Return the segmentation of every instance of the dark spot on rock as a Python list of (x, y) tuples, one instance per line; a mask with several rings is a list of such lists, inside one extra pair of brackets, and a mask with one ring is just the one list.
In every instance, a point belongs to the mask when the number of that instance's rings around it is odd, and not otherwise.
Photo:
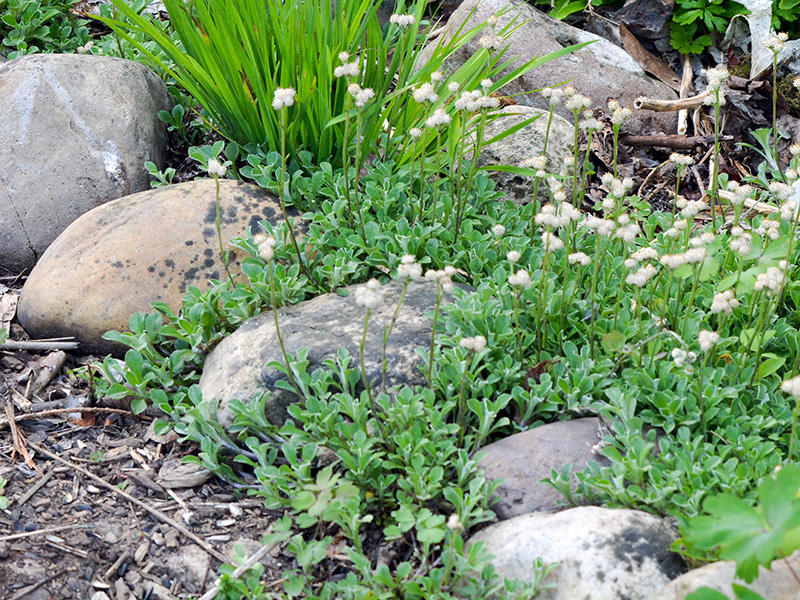
[(164, 289), (168, 289), (169, 285), (166, 283), (161, 287)]
[(219, 279), (220, 275), (218, 271), (214, 271), (209, 273), (208, 272), (207, 278), (210, 279)]
[(216, 206), (215, 202), (209, 203), (209, 207), (204, 220), (205, 223), (216, 223)]
[(117, 268), (119, 269), (123, 268), (124, 265), (123, 265), (122, 261), (117, 261), (113, 263), (110, 264), (115, 268)]
[(251, 232), (255, 233), (255, 232), (259, 231), (260, 227), (259, 222), (260, 220), (258, 216), (253, 215), (252, 217), (251, 215), (249, 222), (249, 226), (251, 230)]
[(605, 581), (605, 572), (600, 569), (598, 569), (595, 574), (595, 578), (596, 577), (598, 581), (603, 582)]
[(164, 278), (166, 275), (167, 274), (163, 271), (159, 271), (158, 275), (160, 276), (158, 277)]
[(207, 258), (203, 263), (205, 268), (210, 268), (214, 266), (215, 262), (212, 258)]
[(205, 239), (211, 238), (215, 235), (215, 231), (213, 229), (209, 228), (205, 228), (202, 233)]
[(263, 214), (264, 218), (270, 221), (274, 220), (276, 216), (276, 212), (274, 208), (267, 206), (265, 206), (262, 211), (262, 216)]
[(194, 267), (187, 270), (184, 277), (185, 280), (193, 280), (196, 278), (198, 271), (199, 273), (199, 269), (195, 267)]
[(156, 269), (156, 267), (152, 265), (147, 268), (147, 272), (154, 273)]
[(185, 240), (185, 245), (188, 246), (192, 246), (194, 245), (194, 241), (190, 240), (186, 241)]
[(206, 248), (203, 253), (206, 257), (210, 257), (213, 256), (214, 252), (214, 250), (210, 248)]
[(678, 555), (667, 551), (673, 541), (666, 531), (654, 531), (652, 527), (639, 527), (632, 525), (624, 530), (613, 542), (615, 555), (618, 560), (627, 564), (626, 569), (631, 573), (634, 569), (634, 563), (638, 570), (648, 558), (657, 562), (660, 569), (669, 579), (673, 579), (686, 572), (686, 565)]
[(166, 259), (164, 262), (165, 266), (169, 268), (174, 268), (175, 266), (175, 261), (171, 259)]
[(237, 214), (238, 214), (237, 208), (233, 206), (229, 206), (226, 212), (227, 220), (229, 222), (235, 222)]

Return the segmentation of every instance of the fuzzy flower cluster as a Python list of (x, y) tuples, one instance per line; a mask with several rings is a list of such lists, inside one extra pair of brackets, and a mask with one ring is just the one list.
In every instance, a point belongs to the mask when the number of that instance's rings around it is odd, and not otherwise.
[(450, 293), (454, 290), (454, 285), (452, 278), (457, 272), (455, 267), (449, 265), (441, 270), (430, 269), (426, 271), (424, 276), (426, 280), (435, 282), (443, 292)]
[(227, 172), (227, 167), (221, 163), (218, 159), (214, 158), (210, 158), (207, 165), (207, 170), (209, 174), (215, 177), (224, 177)]
[(520, 260), (521, 256), (520, 252), (515, 250), (512, 250), (507, 253), (506, 257), (507, 259), (512, 265), (517, 263)]
[(356, 83), (351, 83), (348, 87), (348, 91), (354, 99), (356, 108), (363, 108), (369, 100), (375, 96), (374, 90), (370, 88), (362, 88)]
[(698, 343), (700, 347), (703, 352), (708, 352), (713, 346), (719, 342), (720, 337), (719, 333), (707, 330), (701, 330), (698, 335)]
[(491, 34), (483, 36), (479, 39), (479, 43), (482, 48), (492, 51), (493, 50), (501, 50), (505, 47), (505, 42), (502, 37), (495, 34)]
[(707, 90), (711, 94), (705, 99), (704, 103), (708, 105), (715, 105), (718, 97), (720, 106), (725, 104), (725, 88), (723, 84), (729, 77), (729, 72), (725, 67), (719, 66), (711, 69), (703, 69), (701, 72), (706, 76), (708, 81)]
[(416, 21), (416, 17), (411, 14), (392, 14), (390, 17), (390, 23), (396, 25), (401, 28), (411, 27)]
[(589, 229), (593, 231), (598, 235), (602, 237), (608, 237), (612, 235), (616, 228), (617, 224), (614, 220), (601, 218), (593, 215), (587, 215), (582, 224)]
[(617, 228), (614, 234), (614, 238), (620, 239), (627, 243), (632, 243), (637, 238), (640, 233), (640, 229), (638, 223), (631, 220), (627, 214), (624, 214), (617, 218)]
[(687, 200), (684, 196), (679, 196), (676, 201), (676, 205), (680, 210), (681, 216), (686, 219), (692, 219), (702, 211), (708, 209), (708, 204), (703, 200)]
[(433, 114), (427, 119), (425, 123), (427, 127), (432, 128), (437, 128), (440, 126), (447, 125), (451, 122), (451, 118), (446, 112), (443, 108), (437, 108)]
[(528, 168), (536, 170), (536, 177), (545, 177), (548, 160), (547, 155), (539, 155), (537, 156), (531, 157), (524, 159), (521, 163), (522, 168)]
[[(744, 204), (746, 200), (752, 196), (755, 191), (753, 187), (747, 184), (735, 186), (734, 192), (734, 196), (731, 201), (732, 206), (740, 206)], [(729, 183), (729, 191), (732, 187)], [(730, 182), (733, 184), (734, 182)]]
[(796, 377), (786, 380), (781, 384), (781, 390), (786, 393), (800, 400), (800, 376), (796, 376)]
[(648, 264), (641, 267), (636, 271), (628, 274), (625, 280), (627, 284), (640, 287), (644, 287), (657, 272), (657, 268), (652, 265)]
[(580, 129), (588, 132), (592, 132), (602, 130), (603, 126), (602, 122), (598, 119), (594, 117), (591, 111), (585, 111), (584, 116), (585, 118), (579, 121), (578, 125)]
[(619, 127), (633, 114), (631, 109), (626, 107), (622, 107), (617, 101), (612, 99), (608, 103), (608, 107), (611, 114), (611, 120), (613, 125)]
[(679, 237), (688, 227), (688, 219), (677, 219), (673, 222), (673, 226), (663, 233), (667, 237), (675, 239)]
[(280, 110), (286, 107), (289, 107), (293, 105), (295, 101), (296, 90), (292, 88), (277, 88), (275, 91), (272, 106), (274, 110)]
[(479, 90), (461, 92), (461, 96), (455, 101), (454, 105), (456, 109), (470, 113), (483, 109), (491, 109), (498, 108), (500, 104), (499, 99), (485, 94)]
[(776, 55), (780, 53), (783, 50), (784, 44), (789, 38), (787, 33), (783, 32), (779, 32), (771, 36), (762, 42), (763, 47), (772, 51)]
[(466, 337), (461, 339), (459, 343), (460, 346), (468, 350), (472, 351), (476, 353), (480, 352), (486, 347), (487, 341), (485, 337), (481, 335), (478, 335), (473, 337)]
[(768, 268), (766, 272), (758, 275), (756, 279), (755, 286), (755, 290), (767, 290), (771, 291), (773, 295), (778, 296), (782, 291), (786, 278), (786, 270), (788, 266), (787, 261), (780, 261), (779, 266)]
[(413, 97), (416, 102), (420, 104), (425, 102), (434, 103), (438, 100), (439, 97), (432, 83), (427, 82), (420, 85), (419, 87), (414, 89), (413, 93)]
[(754, 232), (763, 237), (768, 237), (772, 240), (776, 240), (780, 235), (780, 222), (773, 219), (768, 219), (764, 218)]
[(715, 235), (711, 232), (703, 232), (690, 240), (690, 245), (695, 248), (709, 245), (715, 241)]
[(739, 307), (740, 303), (735, 297), (733, 290), (727, 290), (722, 292), (721, 292), (714, 295), (710, 309), (712, 313), (716, 314), (723, 313), (727, 315), (732, 314), (733, 310)]
[(354, 77), (358, 76), (360, 72), (358, 60), (348, 63), (350, 56), (347, 52), (340, 52), (339, 58), (343, 64), (334, 69), (334, 74), (336, 78), (345, 77)]
[(582, 266), (588, 266), (591, 262), (591, 258), (585, 253), (581, 252), (577, 252), (568, 255), (569, 264), (579, 264)]
[(674, 348), (671, 353), (672, 359), (676, 366), (682, 367), (688, 363), (691, 363), (695, 361), (697, 357), (696, 353), (692, 352), (688, 352), (680, 348)]
[(506, 227), (501, 224), (497, 224), (492, 227), (492, 233), (497, 237), (502, 237), (506, 232)]
[(401, 263), (398, 267), (397, 272), (399, 278), (404, 279), (410, 279), (414, 281), (419, 281), (422, 277), (422, 266), (418, 263), (413, 255), (407, 254), (401, 258)]
[(355, 301), (357, 305), (365, 308), (369, 311), (380, 307), (383, 302), (383, 292), (379, 281), (373, 278), (364, 285), (357, 288), (354, 293)]
[(731, 234), (733, 238), (730, 243), (730, 250), (737, 253), (741, 256), (745, 256), (749, 255), (751, 251), (752, 235), (739, 226), (735, 226), (731, 228)]
[(274, 256), (274, 248), (277, 242), (273, 236), (263, 233), (259, 233), (253, 238), (260, 257), (266, 262), (270, 262)]
[(563, 202), (556, 207), (551, 204), (545, 204), (535, 218), (535, 224), (556, 228), (564, 227), (573, 221), (580, 221), (582, 213), (572, 205), (568, 203)]
[(621, 179), (616, 177), (610, 172), (601, 176), (601, 181), (609, 190), (609, 194), (615, 198), (620, 199), (624, 197), (633, 186), (634, 183), (632, 178), (626, 177)]
[(679, 167), (691, 166), (694, 162), (693, 157), (679, 153), (670, 153), (669, 159), (672, 163)]
[(508, 280), (509, 284), (516, 288), (522, 289), (526, 289), (530, 288), (532, 284), (529, 273), (524, 269), (519, 269), (517, 272), (510, 275)]
[(690, 249), (683, 253), (662, 255), (659, 260), (661, 264), (671, 269), (675, 269), (685, 264), (698, 264), (703, 262), (706, 256), (706, 247), (696, 247)]
[(590, 107), (592, 103), (592, 99), (579, 93), (571, 93), (565, 102), (565, 108), (578, 113)]
[(542, 89), (540, 93), (544, 98), (548, 100), (551, 106), (556, 106), (560, 102), (564, 95), (564, 90), (557, 88), (551, 88), (547, 87)]
[(649, 247), (644, 247), (632, 253), (631, 258), (637, 262), (643, 262), (647, 260), (657, 260), (659, 256), (657, 251), (653, 248), (648, 246)]
[(792, 197), (785, 200), (781, 206), (780, 211), (781, 219), (786, 221), (793, 222), (797, 219), (799, 206), (797, 197)]
[(776, 181), (769, 184), (769, 189), (771, 193), (775, 195), (778, 200), (784, 201), (790, 197), (794, 190), (791, 186), (785, 183)]
[(550, 253), (563, 248), (565, 243), (557, 236), (553, 232), (549, 231), (545, 231), (541, 236), (542, 241), (544, 249), (546, 253)]

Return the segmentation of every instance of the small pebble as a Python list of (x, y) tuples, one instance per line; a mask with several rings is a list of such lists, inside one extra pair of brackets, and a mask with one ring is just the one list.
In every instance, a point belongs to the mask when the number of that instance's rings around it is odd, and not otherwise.
[(8, 557), (10, 552), (8, 543), (6, 542), (0, 542), (0, 559), (4, 559)]

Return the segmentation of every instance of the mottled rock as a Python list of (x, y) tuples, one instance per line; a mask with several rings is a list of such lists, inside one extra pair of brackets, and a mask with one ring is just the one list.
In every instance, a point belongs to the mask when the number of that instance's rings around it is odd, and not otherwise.
[[(164, 302), (176, 310), (190, 285), (204, 289), (209, 279), (223, 279), (226, 275), (221, 259), (216, 229), (215, 184), (213, 180), (197, 180), (151, 190), (109, 202), (80, 217), (50, 246), (32, 272), (23, 289), (18, 310), (18, 320), (32, 337), (74, 336), (81, 344), (81, 352), (120, 354), (125, 348), (101, 338), (108, 330), (127, 330), (130, 317), (134, 312), (153, 312), (151, 302)], [(254, 185), (224, 179), (220, 184), (223, 242), (227, 249), (233, 238), (242, 237), (249, 226), (256, 232), (258, 220), (264, 219), (276, 224), (283, 221), (278, 200)], [(229, 260), (232, 274), (239, 273), (240, 256), (231, 251)]]
[[(206, 359), (200, 383), (204, 399), (219, 399), (218, 420), (224, 427), (232, 424), (232, 414), (229, 407), (230, 400), (237, 399), (247, 404), (258, 394), (271, 391), (265, 409), (268, 420), (280, 426), (287, 417), (286, 408), (296, 400), (296, 394), (275, 388), (276, 381), (285, 377), (276, 370), (267, 366), (272, 361), (285, 362), (277, 339), (273, 313), (268, 312), (249, 319), (236, 331), (218, 344)], [(363, 332), (365, 309), (356, 305), (354, 298), (333, 293), (278, 310), (280, 330), (286, 352), (294, 356), (300, 348), (308, 348), (309, 373), (319, 367), (328, 359), (335, 359), (340, 348), (346, 349), (352, 358), (351, 368), (358, 368), (359, 348)], [(422, 371), (423, 363), (414, 348), (430, 345), (432, 322), (427, 313), (434, 311), (436, 300), (436, 285), (425, 282), (410, 284), (387, 347), (387, 385), (420, 385), (427, 382)], [(384, 305), (372, 311), (365, 348), (365, 368), (368, 376), (376, 385), (380, 383), (383, 327), (389, 325), (401, 293), (402, 283), (392, 282), (384, 286)], [(353, 293), (355, 285), (346, 289)]]
[[(511, 68), (515, 68), (533, 59), (575, 44), (590, 41), (594, 42), (580, 50), (541, 65), (503, 87), (500, 92), (513, 96), (519, 103), (543, 109), (548, 109), (548, 103), (541, 95), (526, 93), (568, 81), (579, 93), (592, 97), (595, 107), (604, 107), (609, 99), (614, 99), (624, 106), (633, 107), (634, 100), (641, 96), (663, 99), (676, 99), (677, 95), (672, 89), (657, 80), (650, 78), (628, 53), (605, 39), (551, 18), (523, 0), (464, 0), (452, 14), (447, 24), (448, 30), (444, 35), (447, 42), (461, 27), (461, 34), (486, 22), (486, 18), (504, 11), (497, 19), (496, 31), (499, 32), (516, 18), (514, 27), (518, 27), (507, 41), (510, 45), (504, 58), (516, 58)], [(626, 129), (641, 134), (674, 133), (677, 123), (677, 114), (636, 111), (626, 124)], [(480, 38), (491, 31), (487, 28), (446, 60), (446, 65), (454, 71), (480, 49)], [(440, 40), (437, 39), (424, 49), (420, 58), (421, 65), (427, 61)], [(557, 109), (558, 113), (570, 121), (574, 120), (572, 113), (562, 102)]]
[(532, 562), (539, 557), (546, 563), (558, 562), (560, 566), (544, 581), (554, 584), (556, 588), (542, 591), (536, 600), (644, 600), (687, 570), (680, 556), (669, 551), (670, 544), (677, 538), (677, 531), (660, 518), (639, 511), (593, 507), (580, 507), (557, 513), (536, 513), (518, 516), (491, 526), (479, 532), (470, 539), (469, 543), (485, 542), (487, 550), (496, 556), (492, 561), (499, 576), (532, 581)]
[[(504, 115), (488, 124), (484, 133), (484, 139), (489, 140), (525, 120), (538, 115), (535, 121), (503, 139), (482, 147), (478, 160), (478, 166), (505, 165), (521, 167), (525, 160), (540, 155), (547, 139), (547, 147), (548, 171), (557, 173), (563, 170), (565, 158), (573, 156), (574, 126), (559, 115), (554, 115), (548, 136), (547, 129), (549, 111), (520, 105), (504, 107), (500, 112)], [(493, 171), (489, 170), (498, 190), (517, 205), (532, 202), (534, 185), (531, 178), (503, 171)], [(537, 195), (540, 202), (550, 201), (546, 181), (540, 181)]]
[(508, 519), (515, 516), (533, 512), (554, 510), (562, 506), (565, 501), (561, 493), (551, 486), (541, 482), (543, 478), (550, 477), (552, 468), (560, 472), (565, 464), (572, 464), (572, 472), (585, 470), (591, 460), (605, 465), (609, 463), (608, 459), (593, 452), (593, 446), (601, 440), (600, 423), (599, 418), (585, 418), (569, 421), (552, 423), (513, 435), (486, 446), (483, 450), (486, 454), (479, 464), (488, 479), (502, 481), (496, 492), (499, 501), (491, 507), (500, 519)]
[(735, 598), (732, 583), (742, 585), (757, 593), (766, 600), (797, 600), (800, 596), (800, 584), (792, 573), (800, 573), (800, 550), (786, 559), (791, 567), (783, 560), (774, 561), (769, 570), (760, 567), (758, 578), (749, 584), (735, 577), (736, 564), (732, 561), (721, 561), (703, 566), (682, 575), (648, 598), (648, 600), (684, 600), (686, 596), (701, 587), (707, 587), (725, 594), (730, 598)]
[(143, 164), (148, 161), (163, 165), (167, 151), (166, 127), (157, 117), (158, 110), (170, 108), (171, 100), (164, 84), (155, 73), (134, 61), (87, 55), (37, 55), (22, 57), (0, 65), (0, 160), (3, 166), (0, 176), (0, 266), (13, 272), (32, 267), (45, 250), (67, 226), (82, 214), (110, 200), (149, 189), (149, 176)]
[(195, 594), (199, 593), (209, 574), (211, 556), (204, 550), (195, 544), (188, 544), (181, 547), (179, 551), (168, 558), (165, 564), (166, 569), (172, 578), (180, 580), (187, 588), (189, 592)]

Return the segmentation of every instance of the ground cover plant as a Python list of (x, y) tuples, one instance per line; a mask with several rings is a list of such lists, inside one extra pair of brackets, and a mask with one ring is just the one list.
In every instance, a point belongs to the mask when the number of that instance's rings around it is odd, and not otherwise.
[[(413, 63), (426, 16), (417, 2), (394, 16), (387, 29), (374, 28), (374, 2), (348, 3), (362, 27), (347, 33), (342, 25), (326, 43), (324, 72), (313, 83), (297, 76), (308, 64), (277, 61), (263, 74), (239, 59), (239, 68), (193, 60), (237, 54), (229, 50), (181, 50), (205, 43), (217, 3), (200, 1), (188, 5), (173, 2), (175, 31), (115, 4), (129, 26), (110, 13), (116, 32), (106, 43), (158, 66), (171, 83), (183, 86), (181, 108), (161, 116), (188, 143), (198, 144), (189, 153), (211, 177), (252, 180), (303, 212), (309, 232), (299, 245), (290, 226), (252, 231), (234, 244), (250, 256), (241, 265), (248, 282), (215, 281), (205, 293), (192, 288), (178, 312), (159, 304), (153, 314), (132, 316), (129, 331), (107, 334), (131, 348), (122, 362), (108, 357), (99, 367), (98, 393), (133, 398), (135, 411), (153, 403), (168, 415), (162, 422), (201, 447), (195, 460), (287, 515), (263, 542), (283, 541), (296, 562), (277, 587), (265, 589), (257, 566), (240, 578), (222, 569), (220, 597), (431, 598), (534, 597), (554, 565), (532, 564), (533, 584), (499, 579), (481, 545), (465, 545), (468, 534), (493, 517), (489, 500), (493, 488), (476, 466), (484, 444), (550, 422), (587, 414), (601, 414), (611, 431), (597, 448), (612, 464), (550, 474), (568, 504), (590, 503), (635, 508), (678, 518), (685, 534), (680, 549), (697, 558), (734, 558), (744, 576), (797, 548), (797, 421), (800, 408), (797, 253), (798, 196), (795, 192), (800, 147), (792, 147), (792, 163), (781, 168), (768, 131), (762, 132), (765, 165), (750, 182), (716, 174), (708, 195), (691, 201), (681, 196), (680, 174), (672, 212), (653, 211), (613, 169), (602, 176), (602, 198), (589, 210), (582, 202), (592, 167), (580, 145), (566, 164), (549, 164), (542, 154), (517, 171), (549, 195), (549, 202), (517, 207), (502, 198), (475, 162), (483, 130), (500, 103), (492, 94), (503, 85), (503, 36), (493, 23), (463, 34), (425, 69), (416, 72), (402, 61), (390, 75), (372, 62), (387, 59), (390, 47)], [(363, 357), (344, 353), (310, 374), (303, 351), (276, 364), (287, 376), (282, 385), (300, 398), (284, 425), (264, 419), (264, 397), (232, 404), (235, 425), (225, 431), (216, 420), (216, 401), (200, 395), (199, 376), (209, 350), (250, 316), (354, 284), (364, 284), (351, 300), (363, 306), (365, 332), (390, 280), (427, 280), (439, 296), (453, 292), (454, 303), (438, 302), (430, 345), (420, 349), (428, 385), (388, 390), (364, 377)], [(602, 127), (588, 99), (568, 88), (542, 89), (552, 108), (565, 101), (587, 139)], [(483, 50), (455, 74), (438, 70), (446, 55), (470, 36), (480, 36)], [(716, 124), (724, 110), (726, 71), (707, 70)], [(276, 15), (271, 25), (327, 16), (328, 2), (311, 3), (304, 13)], [(217, 100), (204, 77), (223, 68), (231, 72), (226, 93)], [(605, 108), (616, 134), (630, 111), (614, 103)], [(214, 43), (229, 42), (242, 33), (233, 17)], [(380, 547), (394, 549), (395, 558), (376, 565), (373, 552)], [(695, 158), (676, 154), (670, 157), (679, 175)], [(226, 142), (198, 143), (210, 129), (225, 134)], [(330, 136), (321, 149), (308, 142)], [(256, 3), (242, 3), (242, 10), (260, 10)], [(186, 126), (192, 113), (203, 126)], [(154, 171), (163, 184), (171, 175)]]

